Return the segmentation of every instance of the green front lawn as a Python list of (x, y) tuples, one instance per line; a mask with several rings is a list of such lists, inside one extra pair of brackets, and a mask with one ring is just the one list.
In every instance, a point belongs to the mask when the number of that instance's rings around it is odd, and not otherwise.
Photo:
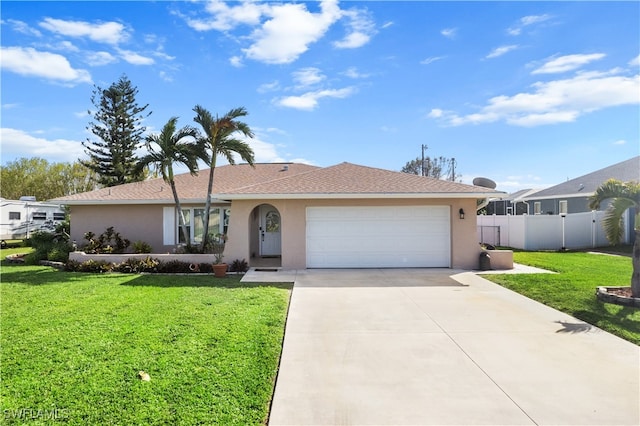
[(619, 336), (640, 346), (640, 309), (602, 303), (595, 298), (596, 286), (630, 286), (632, 266), (630, 257), (583, 253), (533, 252), (514, 252), (514, 262), (559, 272), (556, 274), (514, 274), (484, 275), (485, 278), (524, 295)]
[[(239, 284), (239, 277), (215, 278), (211, 276), (105, 275), (58, 272), (48, 267), (7, 265), (3, 260), (1, 282), (1, 414), (5, 424), (49, 424), (53, 418), (74, 425), (99, 424), (129, 425), (140, 424), (263, 424), (267, 417), (280, 355), (291, 284)], [(146, 371), (152, 379), (148, 382), (138, 379), (138, 371)], [(3, 249), (2, 257), (11, 251)]]

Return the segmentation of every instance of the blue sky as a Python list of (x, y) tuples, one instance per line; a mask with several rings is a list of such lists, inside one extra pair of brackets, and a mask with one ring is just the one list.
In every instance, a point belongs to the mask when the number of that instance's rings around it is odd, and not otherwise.
[(180, 116), (179, 125), (193, 125), (193, 107), (198, 103), (217, 115), (242, 105), (250, 112), (246, 120), (257, 136), (250, 141), (259, 162), (302, 161), (321, 166), (347, 162), (395, 170), (421, 154), (421, 144), (428, 145), (427, 156), (454, 157), (465, 184), (478, 175), (492, 178), (502, 191), (547, 187), (640, 154), (640, 2), (533, 2), (329, 1), (316, 2), (146, 2), (47, 2), (3, 1), (1, 5), (1, 147), (3, 164), (21, 157), (41, 156), (51, 161), (71, 161), (86, 157), (80, 142), (93, 137), (87, 130), (93, 85), (106, 88), (124, 73), (139, 88), (138, 103), (148, 103), (152, 115), (144, 121), (149, 132), (158, 132), (171, 116)]

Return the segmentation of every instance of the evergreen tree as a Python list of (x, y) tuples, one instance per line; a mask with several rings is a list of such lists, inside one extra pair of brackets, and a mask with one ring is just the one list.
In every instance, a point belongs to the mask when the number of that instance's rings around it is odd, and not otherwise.
[(120, 79), (105, 90), (95, 86), (91, 100), (97, 111), (91, 113), (94, 121), (90, 122), (87, 128), (98, 140), (82, 142), (86, 153), (89, 157), (89, 161), (79, 161), (98, 175), (98, 182), (103, 186), (113, 186), (131, 182), (144, 180), (144, 173), (136, 168), (138, 160), (135, 155), (135, 151), (143, 142), (142, 135), (146, 129), (141, 123), (143, 119), (149, 116), (150, 112), (145, 114), (148, 104), (141, 107), (136, 103), (136, 97), (138, 90), (124, 74)]

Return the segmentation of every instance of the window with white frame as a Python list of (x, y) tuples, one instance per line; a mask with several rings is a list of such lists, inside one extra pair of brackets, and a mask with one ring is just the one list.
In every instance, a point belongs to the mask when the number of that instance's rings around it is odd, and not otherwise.
[[(205, 208), (183, 208), (184, 222), (186, 226), (186, 232), (191, 243), (198, 244), (202, 242), (204, 231), (204, 222)], [(209, 235), (215, 237), (221, 233), (220, 224), (222, 223), (221, 216), (222, 209), (218, 208), (213, 208), (210, 210), (209, 221)], [(180, 230), (180, 219), (176, 218), (176, 231), (178, 235), (178, 241), (181, 243), (185, 243), (184, 239)]]
[(567, 214), (568, 212), (568, 201), (566, 200), (562, 200), (560, 201), (559, 202), (559, 214)]
[(541, 202), (534, 202), (534, 214), (537, 215), (541, 214)]

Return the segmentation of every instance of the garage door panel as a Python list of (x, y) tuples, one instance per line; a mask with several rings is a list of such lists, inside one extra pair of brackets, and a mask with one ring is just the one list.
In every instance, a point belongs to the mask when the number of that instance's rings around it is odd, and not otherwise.
[(313, 267), (448, 267), (450, 263), (450, 218), (448, 206), (404, 206), (402, 207), (312, 207), (307, 209), (307, 267)]

